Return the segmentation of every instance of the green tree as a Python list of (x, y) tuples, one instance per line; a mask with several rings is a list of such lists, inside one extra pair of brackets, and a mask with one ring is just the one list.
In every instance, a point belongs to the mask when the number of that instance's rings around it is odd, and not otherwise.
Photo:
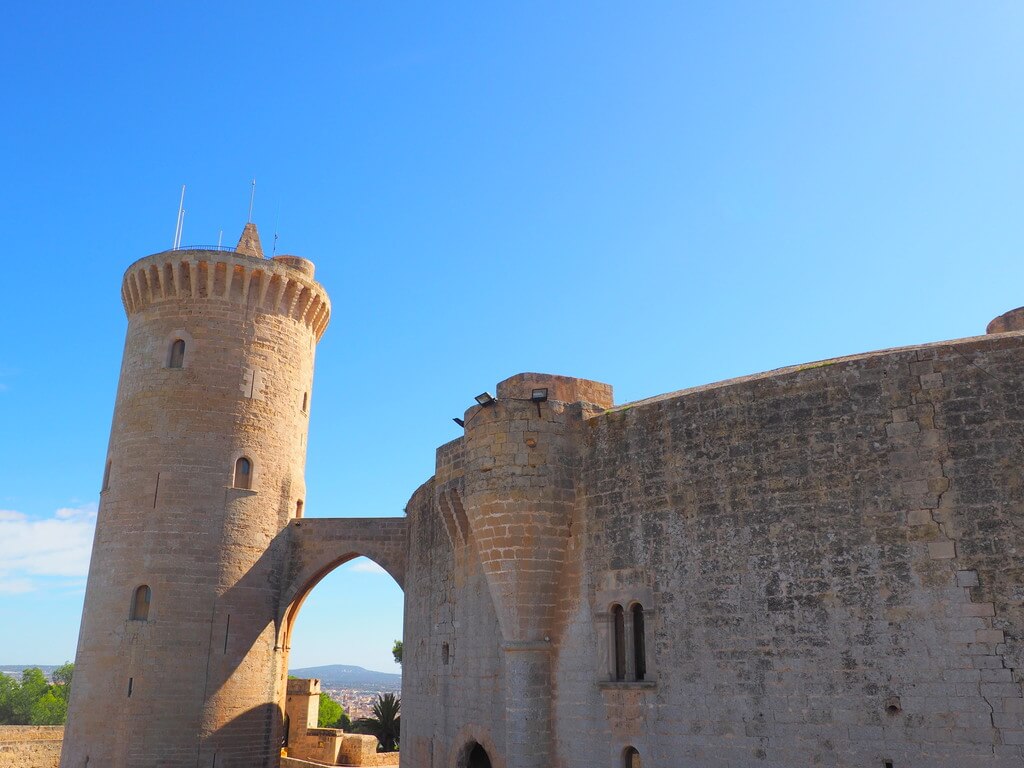
[(54, 693), (54, 689), (58, 686), (50, 686), (41, 697), (33, 703), (29, 719), (31, 725), (60, 725), (65, 722), (67, 715), (67, 702)]
[(359, 719), (352, 725), (355, 732), (371, 734), (377, 737), (379, 744), (379, 750), (383, 752), (393, 752), (398, 750), (400, 735), (400, 698), (393, 693), (380, 694), (373, 706), (373, 716)]
[(0, 674), (0, 725), (60, 725), (66, 721), (73, 665), (69, 663), (55, 670), (53, 683), (48, 682), (42, 671), (37, 668), (30, 668), (23, 671), (20, 682), (5, 674)]
[(56, 696), (62, 700), (67, 704), (70, 696), (74, 667), (74, 663), (68, 662), (63, 665), (55, 669), (51, 676), (53, 683), (52, 687)]
[(37, 668), (30, 668), (23, 671), (21, 682), (12, 698), (13, 724), (18, 725), (28, 725), (32, 724), (33, 707), (48, 691), (50, 687), (43, 672)]
[(0, 673), (0, 725), (11, 725), (15, 724), (14, 717), (14, 702), (15, 696), (19, 688), (18, 682), (12, 677), (4, 673)]
[(395, 662), (401, 666), (403, 658), (403, 641), (395, 639), (392, 650)]
[(332, 699), (328, 694), (321, 692), (320, 697), (320, 701), (318, 723), (318, 727), (323, 728), (339, 728), (347, 730), (351, 724), (350, 718), (339, 703)]

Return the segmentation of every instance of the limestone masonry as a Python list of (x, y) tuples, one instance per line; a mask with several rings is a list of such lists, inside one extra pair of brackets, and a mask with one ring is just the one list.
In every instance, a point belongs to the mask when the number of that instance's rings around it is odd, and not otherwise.
[(304, 518), (304, 467), (315, 348), (328, 323), (331, 305), (308, 260), (288, 256), (264, 259), (255, 228), (248, 224), (236, 251), (181, 249), (149, 256), (128, 267), (121, 290), (128, 326), (77, 656), (62, 768), (268, 768), (280, 765), (282, 744), (305, 744), (284, 765), (377, 760), (359, 738), (315, 728), (308, 706), (317, 681), (286, 681), (291, 629), (304, 598), (327, 572), (359, 554), (375, 559), (405, 590), (401, 765), (405, 768), (716, 768), (838, 766), (957, 768), (1024, 765), (1024, 557), (1024, 308), (994, 319), (986, 336), (840, 358), (714, 384), (616, 407), (608, 384), (528, 372), (499, 383), (496, 399), (466, 411), (463, 436), (437, 449), (436, 473), (412, 495), (404, 519)]

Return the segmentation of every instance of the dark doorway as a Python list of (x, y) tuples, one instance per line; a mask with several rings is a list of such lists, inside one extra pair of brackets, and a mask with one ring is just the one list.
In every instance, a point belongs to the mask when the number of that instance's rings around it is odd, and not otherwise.
[(469, 753), (467, 768), (491, 768), (491, 763), (486, 751), (478, 742), (473, 747)]

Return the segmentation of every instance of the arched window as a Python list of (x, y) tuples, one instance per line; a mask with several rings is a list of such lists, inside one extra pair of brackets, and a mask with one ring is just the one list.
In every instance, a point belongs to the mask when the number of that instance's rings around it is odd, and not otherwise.
[(182, 339), (176, 339), (171, 346), (168, 361), (168, 368), (183, 368), (184, 357), (185, 353), (185, 341)]
[(233, 487), (241, 489), (251, 489), (252, 485), (252, 464), (251, 460), (245, 457), (241, 457), (236, 460), (233, 481)]
[(645, 679), (646, 669), (644, 611), (643, 606), (639, 603), (634, 603), (631, 609), (633, 622), (633, 647), (635, 667), (635, 679), (642, 682)]
[(145, 585), (141, 585), (135, 590), (130, 617), (132, 620), (143, 621), (147, 621), (149, 613), (151, 601), (151, 590), (149, 586)]
[(626, 679), (625, 618), (622, 605), (616, 604), (612, 608), (613, 631), (614, 641), (614, 679), (617, 681), (622, 681)]
[(639, 752), (634, 747), (630, 746), (625, 749), (623, 754), (624, 758), (623, 763), (624, 768), (642, 768), (641, 760)]
[(303, 500), (298, 500), (296, 503), (295, 518), (300, 520), (303, 516), (304, 508), (304, 504)]

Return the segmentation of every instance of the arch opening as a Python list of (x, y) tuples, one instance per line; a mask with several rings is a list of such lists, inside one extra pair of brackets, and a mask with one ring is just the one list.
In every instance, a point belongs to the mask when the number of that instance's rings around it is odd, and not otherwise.
[[(282, 617), (279, 631), (287, 675), (319, 680), (319, 692), (343, 708), (344, 715), (332, 720), (331, 714), (338, 709), (321, 695), (315, 703), (320, 705), (320, 711), (307, 719), (290, 712), (290, 731), (283, 734), (292, 744), (292, 754), (298, 757), (296, 740), (302, 741), (302, 723), (314, 723), (317, 727), (373, 734), (381, 745), (390, 742), (387, 730), (376, 730), (372, 724), (352, 724), (361, 717), (392, 723), (401, 713), (385, 700), (391, 694), (401, 702), (401, 667), (392, 656), (393, 646), (401, 639), (404, 614), (404, 595), (397, 581), (380, 565), (360, 553), (349, 552), (333, 561), (306, 580), (295, 593)], [(294, 707), (295, 697), (289, 693), (281, 708)], [(283, 688), (293, 687), (299, 681), (291, 680)], [(376, 713), (373, 709), (374, 704), (383, 705)]]
[(234, 488), (249, 490), (252, 486), (252, 461), (248, 458), (244, 456), (238, 458), (235, 463), (232, 484)]
[(614, 646), (613, 650), (614, 678), (617, 682), (626, 680), (625, 617), (623, 607), (616, 603), (612, 608), (612, 615)]
[(476, 741), (472, 741), (463, 748), (460, 758), (457, 763), (457, 768), (491, 768), (492, 764), (489, 756), (483, 745)]
[(185, 340), (178, 338), (172, 342), (169, 352), (167, 368), (180, 369), (184, 367), (184, 363), (186, 344)]
[(631, 608), (632, 616), (634, 661), (635, 677), (638, 682), (646, 679), (646, 660), (644, 610), (640, 603), (634, 603)]
[(136, 621), (148, 621), (152, 595), (151, 588), (147, 585), (139, 585), (134, 592), (130, 614), (130, 619)]

